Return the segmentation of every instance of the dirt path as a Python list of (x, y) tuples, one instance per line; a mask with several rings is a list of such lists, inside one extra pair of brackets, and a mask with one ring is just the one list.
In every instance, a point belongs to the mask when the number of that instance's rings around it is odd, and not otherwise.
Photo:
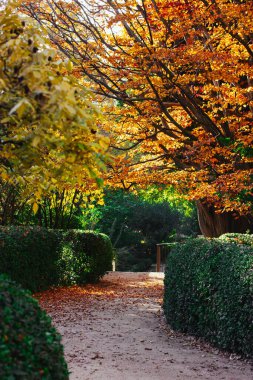
[(59, 290), (42, 293), (39, 297), (41, 305), (49, 312), (58, 330), (63, 336), (63, 342), (65, 349), (65, 354), (71, 373), (70, 380), (186, 380), (197, 379), (206, 380), (210, 379), (225, 380), (248, 380), (253, 379), (252, 367), (247, 363), (237, 360), (233, 356), (229, 357), (209, 347), (198, 344), (193, 338), (174, 333), (166, 326), (161, 311), (163, 281), (160, 274), (129, 274), (116, 272), (108, 274), (100, 284), (93, 286), (64, 288)]

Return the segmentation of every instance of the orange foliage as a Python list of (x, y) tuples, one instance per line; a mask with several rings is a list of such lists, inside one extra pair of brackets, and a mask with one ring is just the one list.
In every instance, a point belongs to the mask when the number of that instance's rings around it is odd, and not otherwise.
[(111, 117), (106, 127), (112, 138), (112, 146), (117, 148), (119, 153), (108, 177), (109, 181), (129, 187), (134, 183), (144, 185), (155, 182), (174, 184), (191, 199), (205, 199), (220, 211), (236, 210), (243, 214), (251, 211), (253, 164), (252, 132), (253, 110), (253, 28), (252, 24), (253, 6), (252, 1), (230, 0), (180, 0), (176, 1), (158, 0), (93, 0), (65, 2), (61, 1), (47, 1), (51, 8), (47, 9), (42, 1), (26, 5), (26, 10), (48, 26), (53, 42), (60, 47), (62, 52), (74, 60), (78, 76), (85, 74), (89, 79), (94, 91), (100, 96), (100, 100), (111, 99), (105, 103), (105, 109)]

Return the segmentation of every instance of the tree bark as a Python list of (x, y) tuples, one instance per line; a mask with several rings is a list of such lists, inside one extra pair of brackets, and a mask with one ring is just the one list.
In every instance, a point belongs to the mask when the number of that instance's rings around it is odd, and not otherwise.
[(198, 201), (197, 204), (198, 218), (200, 229), (202, 233), (205, 237), (218, 237), (225, 233), (244, 233), (249, 232), (253, 233), (253, 215), (248, 215), (235, 217), (231, 212), (226, 212), (219, 214), (215, 213), (214, 207), (205, 203)]

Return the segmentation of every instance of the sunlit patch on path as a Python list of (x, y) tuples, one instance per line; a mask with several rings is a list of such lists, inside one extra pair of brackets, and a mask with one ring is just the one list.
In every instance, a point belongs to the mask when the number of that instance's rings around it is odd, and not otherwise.
[(71, 372), (70, 380), (187, 380), (191, 379), (248, 380), (253, 378), (252, 368), (249, 364), (221, 354), (216, 350), (209, 347), (204, 347), (195, 340), (173, 332), (166, 326), (161, 310), (163, 291), (163, 279), (161, 274), (113, 272), (109, 274), (98, 284), (81, 287), (75, 286), (47, 291), (37, 295), (41, 305), (52, 316), (54, 324), (62, 335), (66, 358)]

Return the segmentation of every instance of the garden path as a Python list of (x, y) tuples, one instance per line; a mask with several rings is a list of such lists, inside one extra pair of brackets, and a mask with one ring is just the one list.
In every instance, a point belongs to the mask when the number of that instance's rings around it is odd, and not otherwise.
[(65, 356), (71, 372), (70, 380), (197, 380), (248, 380), (253, 379), (253, 372), (250, 364), (239, 360), (233, 355), (224, 354), (206, 344), (202, 343), (191, 337), (171, 331), (166, 324), (161, 309), (163, 286), (163, 275), (155, 273), (137, 273), (111, 272), (99, 284), (82, 287), (75, 286), (44, 292), (38, 295), (42, 307), (46, 309), (53, 319), (54, 324), (63, 337)]

